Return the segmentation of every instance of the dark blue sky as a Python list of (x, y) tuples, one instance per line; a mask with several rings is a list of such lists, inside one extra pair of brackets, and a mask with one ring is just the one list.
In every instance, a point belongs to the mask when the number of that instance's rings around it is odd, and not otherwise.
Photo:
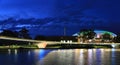
[[(100, 20), (104, 21), (103, 25), (105, 23), (105, 29), (104, 27), (104, 26), (98, 27), (97, 28), (110, 30), (111, 31), (118, 32), (120, 31), (119, 27), (120, 21), (119, 23), (120, 19), (120, 0), (0, 0), (0, 19), (4, 19), (9, 17), (22, 18), (27, 18), (31, 17), (38, 18), (55, 17), (65, 17), (74, 16), (72, 17), (78, 16), (80, 15), (85, 17), (86, 20), (89, 20), (89, 17), (93, 18), (95, 20)], [(99, 22), (97, 23), (95, 24), (97, 24), (101, 23)]]
[[(119, 5), (120, 1), (118, 0), (0, 0), (0, 16), (3, 17), (10, 16), (31, 17), (46, 17), (50, 16), (57, 15), (64, 12), (64, 11), (68, 10), (70, 11), (75, 10), (79, 11), (80, 14), (83, 14), (87, 16), (92, 16), (104, 18), (109, 20), (118, 21), (120, 20), (119, 18), (120, 16), (120, 12), (119, 14), (120, 8), (120, 3)], [(66, 14), (68, 13), (63, 13)]]
[(54, 8), (55, 4), (56, 3), (52, 0), (0, 0), (0, 14), (1, 18), (4, 18), (12, 16), (13, 17), (19, 17), (17, 18), (22, 17), (24, 18), (25, 17), (40, 17), (41, 18), (51, 16), (53, 13)]

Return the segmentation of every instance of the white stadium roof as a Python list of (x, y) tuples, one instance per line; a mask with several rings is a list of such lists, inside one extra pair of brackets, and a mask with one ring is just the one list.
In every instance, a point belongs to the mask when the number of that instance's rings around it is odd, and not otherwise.
[[(102, 34), (106, 33), (106, 32), (111, 34), (111, 35), (115, 37), (116, 36), (118, 36), (116, 34), (109, 31), (99, 30), (95, 30), (93, 31), (97, 34)], [(79, 32), (76, 33), (71, 36), (78, 36), (78, 34)]]

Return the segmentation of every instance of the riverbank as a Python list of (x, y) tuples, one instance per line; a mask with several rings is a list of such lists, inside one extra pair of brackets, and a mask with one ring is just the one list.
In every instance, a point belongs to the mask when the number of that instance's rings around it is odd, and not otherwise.
[[(114, 48), (110, 45), (104, 45), (90, 44), (47, 44), (45, 48), (41, 48), (44, 49), (74, 49), (87, 48), (85, 49), (92, 48)], [(0, 46), (0, 49), (42, 49), (40, 48), (36, 45), (9, 45), (7, 46)], [(119, 48), (120, 48), (120, 46), (116, 47)]]
[(0, 49), (25, 49), (23, 48), (28, 49), (35, 49), (39, 48), (35, 45), (8, 45), (6, 46), (0, 46)]
[(50, 44), (45, 47), (47, 48), (56, 48), (65, 49), (63, 48), (67, 49), (66, 48), (70, 49), (74, 49), (79, 48), (77, 49), (82, 48), (114, 48), (110, 45), (101, 45), (89, 44), (85, 45), (87, 44)]

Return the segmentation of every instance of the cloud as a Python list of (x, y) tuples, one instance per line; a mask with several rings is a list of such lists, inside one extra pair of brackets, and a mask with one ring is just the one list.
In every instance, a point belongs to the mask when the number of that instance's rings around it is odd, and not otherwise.
[(119, 16), (120, 18), (120, 11), (119, 13), (120, 9), (120, 3), (119, 5), (120, 1), (118, 0), (64, 0), (60, 1), (60, 2), (58, 6), (59, 11), (58, 9), (59, 14), (58, 12), (58, 14), (62, 16), (62, 15), (67, 16), (74, 16), (78, 15), (89, 16), (98, 17), (103, 19), (107, 19), (109, 21), (120, 21)]
[(78, 15), (89, 16), (97, 17), (110, 20), (111, 21), (120, 21), (119, 16), (120, 18), (120, 6), (119, 2), (120, 2), (119, 0), (0, 0), (0, 16), (4, 17), (7, 16), (11, 16), (15, 17), (13, 16), (28, 17), (38, 17), (42, 18), (51, 16), (55, 17), (56, 16), (74, 16)]
[(43, 17), (52, 16), (54, 8), (55, 3), (54, 5), (54, 0), (23, 0), (25, 1), (21, 0), (2, 0), (0, 6), (0, 15), (3, 16), (7, 15), (12, 16), (21, 15), (19, 16), (27, 17), (23, 15), (26, 15), (27, 12), (27, 16), (28, 14), (31, 18), (31, 16), (36, 17), (41, 17), (42, 18)]

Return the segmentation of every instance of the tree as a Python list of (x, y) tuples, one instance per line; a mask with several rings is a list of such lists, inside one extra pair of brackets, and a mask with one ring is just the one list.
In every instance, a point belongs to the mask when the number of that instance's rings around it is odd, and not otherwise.
[(18, 37), (18, 32), (16, 31), (6, 30), (2, 30), (4, 31), (0, 33), (1, 36), (5, 36), (12, 37)]
[(95, 34), (94, 30), (90, 30), (92, 29), (88, 30), (88, 33), (87, 34), (88, 38), (86, 39), (93, 39), (95, 37), (96, 33)]
[(106, 42), (111, 42), (109, 41), (113, 38), (111, 38), (111, 34), (107, 32), (105, 32), (102, 36), (103, 41)]
[(19, 32), (19, 36), (20, 38), (31, 39), (30, 35), (27, 33), (29, 32), (26, 28), (22, 28)]
[(115, 36), (113, 40), (115, 43), (120, 43), (120, 34), (118, 34), (116, 38)]
[(83, 43), (85, 40), (93, 39), (95, 37), (96, 33), (95, 34), (94, 30), (88, 29), (82, 29), (81, 31), (80, 29), (79, 37), (83, 39)]

